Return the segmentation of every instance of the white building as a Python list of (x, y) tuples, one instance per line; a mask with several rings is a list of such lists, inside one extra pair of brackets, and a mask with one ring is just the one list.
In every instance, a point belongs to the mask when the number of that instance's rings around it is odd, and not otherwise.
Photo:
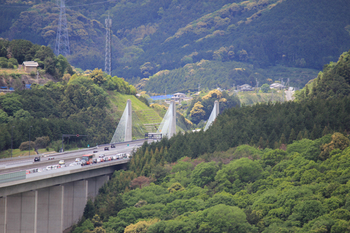
[(285, 87), (283, 84), (279, 83), (274, 83), (270, 85), (270, 89), (284, 89)]

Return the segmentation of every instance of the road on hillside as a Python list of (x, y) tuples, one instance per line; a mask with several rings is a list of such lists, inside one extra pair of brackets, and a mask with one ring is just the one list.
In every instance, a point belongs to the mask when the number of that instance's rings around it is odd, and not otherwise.
[(294, 96), (294, 91), (287, 90), (285, 91), (286, 99), (287, 101), (291, 101), (294, 100), (293, 94)]
[[(38, 155), (19, 158), (12, 160), (0, 159), (0, 174), (23, 170), (27, 170), (35, 168), (44, 167), (51, 165), (57, 165), (60, 160), (64, 160), (67, 165), (73, 162), (77, 158), (81, 158), (85, 154), (91, 154), (95, 151), (96, 154), (114, 155), (120, 153), (131, 153), (133, 149), (137, 149), (139, 147), (143, 145), (144, 140), (140, 140), (136, 141), (128, 142), (125, 143), (115, 144), (115, 148), (110, 148), (110, 144), (102, 145), (98, 146), (98, 148), (84, 149), (66, 152), (60, 153), (56, 153), (48, 155)], [(41, 162), (34, 162), (34, 156), (41, 156)], [(104, 150), (104, 147), (109, 147), (109, 150)], [(48, 160), (49, 157), (53, 157), (53, 160)]]

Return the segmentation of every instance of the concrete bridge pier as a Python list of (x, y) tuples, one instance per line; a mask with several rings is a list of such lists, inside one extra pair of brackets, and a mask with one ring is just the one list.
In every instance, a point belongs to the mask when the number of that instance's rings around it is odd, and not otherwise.
[(93, 199), (98, 194), (98, 190), (109, 180), (109, 175), (102, 175), (104, 176), (95, 177), (84, 180), (80, 180), (40, 189), (10, 195), (0, 198), (0, 233), (60, 233), (78, 222), (82, 216), (88, 198)]

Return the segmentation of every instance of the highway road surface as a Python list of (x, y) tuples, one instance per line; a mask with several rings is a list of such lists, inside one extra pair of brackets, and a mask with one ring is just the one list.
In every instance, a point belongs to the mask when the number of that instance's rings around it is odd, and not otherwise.
[[(76, 158), (81, 158), (85, 154), (91, 154), (95, 151), (95, 154), (105, 154), (106, 156), (115, 155), (119, 153), (126, 153), (131, 154), (132, 150), (142, 146), (145, 140), (139, 140), (135, 141), (127, 142), (123, 143), (115, 144), (115, 148), (110, 148), (110, 144), (103, 145), (97, 146), (99, 147), (87, 148), (73, 151), (69, 151), (61, 153), (34, 155), (26, 157), (17, 158), (9, 159), (0, 159), (0, 174), (10, 173), (15, 171), (28, 170), (36, 168), (45, 168), (51, 165), (57, 165), (60, 160), (64, 160), (66, 165), (69, 166), (70, 163), (74, 162)], [(34, 157), (41, 156), (41, 161), (37, 162), (34, 162)], [(109, 150), (104, 150), (105, 146), (109, 148)], [(53, 160), (49, 160), (49, 157), (53, 157)]]

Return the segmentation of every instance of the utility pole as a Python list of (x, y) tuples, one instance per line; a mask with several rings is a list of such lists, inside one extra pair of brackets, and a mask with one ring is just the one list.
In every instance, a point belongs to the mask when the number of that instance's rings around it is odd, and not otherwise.
[(110, 19), (109, 10), (108, 12), (108, 17), (106, 20), (105, 18), (106, 36), (106, 40), (105, 57), (105, 72), (109, 75), (111, 75), (111, 31), (112, 19)]
[(284, 101), (285, 88), (283, 87), (284, 85), (283, 78), (282, 81), (282, 104)]
[(13, 155), (13, 153), (12, 155), (13, 145), (13, 128), (16, 126), (12, 126), (11, 135), (11, 159)]
[(59, 19), (57, 33), (56, 37), (55, 52), (55, 53), (57, 57), (60, 53), (64, 56), (66, 56), (70, 54), (70, 50), (68, 33), (67, 22), (65, 7), (65, 3), (64, 0), (57, 0), (57, 4), (60, 9)]
[(32, 127), (31, 125), (29, 128), (29, 157), (30, 155), (31, 146), (30, 135), (30, 131)]

